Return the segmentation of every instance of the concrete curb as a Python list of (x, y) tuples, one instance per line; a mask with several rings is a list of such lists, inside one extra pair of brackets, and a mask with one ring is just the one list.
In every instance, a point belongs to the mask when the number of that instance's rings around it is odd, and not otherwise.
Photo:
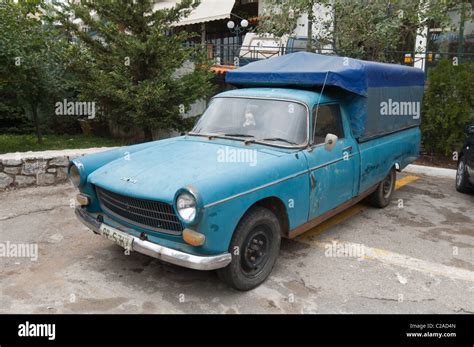
[(19, 152), (0, 154), (0, 160), (19, 160), (42, 159), (46, 160), (61, 157), (65, 157), (72, 158), (89, 154), (91, 154), (117, 148), (118, 147), (100, 147), (96, 148), (76, 149), (55, 150)]
[(418, 165), (410, 164), (402, 171), (415, 174), (422, 174), (430, 176), (441, 177), (446, 178), (455, 179), (456, 175), (456, 170), (452, 169), (441, 168), (433, 167)]

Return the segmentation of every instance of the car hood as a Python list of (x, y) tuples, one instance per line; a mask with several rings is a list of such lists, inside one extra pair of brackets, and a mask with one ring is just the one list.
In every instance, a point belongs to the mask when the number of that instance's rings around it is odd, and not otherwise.
[[(177, 138), (159, 141), (147, 148), (112, 161), (92, 172), (87, 179), (92, 184), (117, 193), (142, 199), (157, 200), (172, 203), (175, 195), (179, 189), (191, 186), (199, 191), (205, 187), (207, 191), (211, 187), (226, 187), (229, 192), (235, 190), (244, 177), (249, 177), (248, 173), (253, 172), (257, 177), (261, 176), (269, 162), (289, 154), (287, 150), (281, 150), (255, 144), (245, 145), (240, 141), (233, 141), (221, 139), (210, 140), (206, 138), (186, 136)], [(216, 198), (215, 194), (209, 194), (202, 197), (206, 204)], [(262, 176), (272, 179), (273, 174), (266, 172)], [(261, 183), (253, 180), (253, 183), (247, 182), (245, 186)]]

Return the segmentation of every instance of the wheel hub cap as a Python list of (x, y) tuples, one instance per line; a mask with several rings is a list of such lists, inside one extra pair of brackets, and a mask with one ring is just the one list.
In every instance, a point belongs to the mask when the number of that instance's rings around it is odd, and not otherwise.
[(269, 244), (267, 234), (263, 231), (258, 231), (251, 234), (248, 239), (246, 245), (242, 259), (243, 261), (243, 269), (249, 274), (255, 273), (261, 270), (261, 268), (265, 265), (268, 255), (268, 248)]

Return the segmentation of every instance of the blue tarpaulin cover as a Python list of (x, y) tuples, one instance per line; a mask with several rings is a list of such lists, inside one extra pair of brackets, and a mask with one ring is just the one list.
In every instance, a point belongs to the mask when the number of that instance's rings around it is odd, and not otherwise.
[(322, 86), (327, 75), (326, 85), (339, 87), (343, 89), (366, 97), (370, 87), (424, 86), (424, 74), (422, 70), (402, 65), (378, 63), (337, 56), (332, 56), (303, 52), (298, 52), (252, 63), (233, 71), (228, 71), (226, 75), (226, 82), (231, 84), (240, 85), (279, 86), (298, 85), (304, 87)]
[[(275, 87), (299, 87), (304, 88), (321, 87), (325, 81), (325, 86), (334, 86), (354, 94), (348, 103), (349, 115), (354, 136), (360, 140), (371, 138), (420, 124), (420, 107), (423, 95), (424, 81), (424, 73), (421, 69), (400, 65), (371, 62), (344, 57), (323, 55), (305, 52), (298, 52), (252, 63), (233, 71), (228, 71), (226, 75), (226, 82), (237, 86), (246, 87), (262, 86)], [(414, 113), (415, 107), (414, 103), (418, 103), (418, 113)]]

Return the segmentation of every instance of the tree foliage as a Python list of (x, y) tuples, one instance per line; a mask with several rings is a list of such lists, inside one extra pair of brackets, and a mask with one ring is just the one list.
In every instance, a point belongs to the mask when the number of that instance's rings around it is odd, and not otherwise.
[[(363, 0), (353, 1), (335, 0), (334, 5), (334, 11), (335, 27), (333, 35), (329, 35), (323, 39), (333, 41), (337, 50), (344, 54), (363, 59), (389, 62), (394, 61), (400, 61), (403, 52), (413, 52), (415, 45), (416, 35), (422, 33), (423, 29), (431, 23), (436, 23), (440, 27), (447, 27), (450, 22), (448, 11), (455, 6), (457, 0), (438, 1), (426, 0), (409, 1), (403, 0), (395, 0), (373, 1)], [(358, 17), (362, 20), (353, 20)]]
[(314, 15), (314, 6), (321, 2), (317, 0), (265, 0), (265, 15), (262, 21), (258, 23), (257, 31), (262, 34), (266, 34), (267, 33), (281, 38), (284, 35), (291, 35), (296, 30), (298, 18), (305, 14)]
[(51, 105), (52, 100), (56, 99), (63, 91), (65, 86), (63, 82), (65, 71), (63, 64), (63, 60), (67, 46), (67, 42), (47, 19), (48, 8), (41, 0), (23, 2), (0, 2), (0, 108), (7, 120), (12, 117), (19, 119), (18, 113), (21, 108), (32, 117), (35, 125), (38, 142), (42, 141), (41, 134), (40, 117), (41, 111)]
[(456, 66), (449, 60), (444, 60), (429, 72), (427, 89), (425, 93), (424, 102), (424, 113), (421, 127), (424, 147), (430, 153), (449, 156), (455, 151), (459, 150), (466, 138), (465, 129), (466, 125), (474, 123), (474, 62), (462, 64)]
[(153, 11), (155, 1), (149, 0), (100, 1), (62, 4), (59, 19), (64, 29), (76, 43), (74, 50), (70, 56), (70, 66), (76, 77), (81, 99), (90, 102), (97, 102), (102, 114), (120, 125), (140, 127), (144, 130), (147, 138), (151, 139), (151, 128), (183, 130), (189, 126), (182, 114), (197, 99), (208, 96), (212, 90), (210, 81), (211, 75), (204, 56), (198, 48), (188, 47), (183, 44), (194, 35), (173, 29), (172, 24), (188, 14), (197, 3), (191, 0), (183, 0), (172, 9)]
[(331, 44), (336, 54), (363, 59), (381, 61), (391, 61), (402, 54), (393, 54), (389, 52), (404, 51), (413, 51), (417, 33), (421, 34), (424, 27), (430, 23), (436, 23), (441, 27), (446, 27), (449, 23), (448, 11), (456, 6), (462, 0), (449, 0), (443, 1), (421, 0), (413, 1), (399, 0), (268, 0), (269, 7), (273, 7), (269, 15), (259, 26), (259, 31), (279, 36), (292, 33), (296, 28), (298, 18), (304, 14), (309, 14), (311, 18), (316, 18), (319, 10), (315, 5), (324, 6), (330, 9), (327, 18), (316, 22), (318, 28), (313, 37), (319, 43), (319, 47)]

